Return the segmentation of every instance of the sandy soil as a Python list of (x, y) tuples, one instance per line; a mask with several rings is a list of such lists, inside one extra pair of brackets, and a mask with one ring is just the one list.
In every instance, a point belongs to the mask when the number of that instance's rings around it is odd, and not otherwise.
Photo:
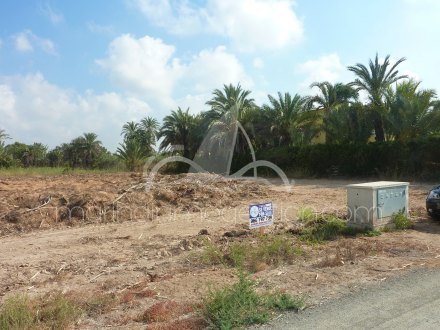
[[(127, 328), (145, 328), (145, 323), (139, 321), (139, 315), (154, 304), (171, 301), (191, 304), (199, 302), (210, 288), (234, 282), (236, 278), (235, 270), (221, 266), (203, 266), (194, 262), (193, 256), (203, 249), (199, 233), (202, 229), (207, 230), (209, 239), (225, 245), (240, 238), (223, 238), (226, 231), (247, 229), (248, 204), (271, 201), (275, 204), (275, 224), (267, 232), (283, 232), (295, 225), (299, 208), (308, 206), (317, 211), (344, 215), (346, 199), (345, 185), (356, 181), (328, 180), (298, 180), (289, 192), (275, 181), (270, 185), (198, 175), (161, 176), (150, 186), (145, 187), (143, 177), (127, 174), (69, 175), (47, 177), (0, 177), (0, 300), (22, 291), (34, 297), (57, 290), (87, 294), (111, 293), (118, 301), (110, 310), (81, 320), (78, 328), (92, 328), (108, 326)], [(380, 281), (405, 271), (419, 268), (440, 267), (440, 225), (425, 216), (424, 201), (430, 184), (410, 185), (410, 212), (416, 225), (413, 230), (385, 233), (378, 237), (345, 238), (314, 246), (304, 245), (305, 254), (291, 264), (263, 270), (253, 275), (261, 289), (284, 290), (291, 293), (304, 295), (309, 305), (319, 304), (370, 283)]]

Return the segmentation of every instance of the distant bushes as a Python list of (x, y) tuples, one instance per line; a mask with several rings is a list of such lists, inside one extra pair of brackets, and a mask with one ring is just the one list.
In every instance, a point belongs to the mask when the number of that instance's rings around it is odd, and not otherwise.
[[(331, 145), (319, 144), (315, 145), (278, 147), (257, 151), (257, 158), (270, 161), (281, 167), (284, 171), (292, 175), (303, 176), (328, 177), (333, 175), (347, 177), (374, 177), (436, 179), (440, 178), (440, 138), (436, 137), (422, 140), (406, 142), (389, 142), (362, 144), (345, 144)], [(237, 169), (245, 165), (245, 161), (234, 164)]]

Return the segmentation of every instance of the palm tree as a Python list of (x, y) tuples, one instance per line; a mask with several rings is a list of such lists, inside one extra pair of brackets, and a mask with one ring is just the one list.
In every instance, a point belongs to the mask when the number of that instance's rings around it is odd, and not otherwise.
[(83, 160), (85, 167), (91, 167), (93, 163), (93, 162), (98, 156), (101, 150), (102, 146), (102, 142), (98, 140), (97, 139), (97, 135), (94, 133), (84, 133), (83, 136), (83, 144), (82, 148), (83, 150), (84, 156)]
[(133, 121), (124, 124), (122, 130), (121, 135), (123, 135), (124, 139), (127, 140), (135, 139), (137, 136), (139, 129), (139, 124)]
[(366, 143), (371, 135), (372, 129), (373, 131), (372, 123), (368, 115), (364, 110), (364, 105), (360, 102), (350, 103), (342, 104), (337, 111), (331, 112), (326, 123), (326, 138), (328, 133), (331, 138), (331, 143), (337, 144), (339, 143), (343, 144), (358, 143)]
[(191, 147), (192, 137), (193, 131), (197, 125), (196, 117), (190, 114), (188, 107), (184, 112), (179, 106), (178, 109), (172, 111), (170, 115), (166, 116), (163, 121), (163, 124), (158, 133), (158, 137), (163, 139), (160, 144), (160, 150), (165, 150), (178, 145), (182, 146), (183, 150), (183, 156), (189, 158), (193, 151)]
[(159, 128), (159, 124), (157, 120), (154, 118), (147, 116), (140, 121), (140, 129), (146, 133), (148, 144), (150, 146), (154, 145), (156, 143), (156, 139)]
[(329, 119), (331, 114), (336, 111), (342, 106), (349, 103), (357, 98), (357, 91), (348, 85), (341, 83), (332, 84), (326, 81), (327, 82), (316, 82), (311, 84), (310, 88), (318, 87), (320, 94), (308, 98), (308, 101), (311, 107), (322, 113), (323, 129), (325, 133), (325, 143), (332, 143), (332, 137), (329, 128)]
[(435, 90), (427, 89), (419, 90), (420, 82), (411, 80), (397, 84), (395, 91), (390, 89), (388, 97), (388, 103), (390, 110), (387, 116), (390, 133), (398, 140), (408, 140), (426, 136), (439, 131), (440, 123), (440, 112), (439, 101), (435, 100), (436, 94)]
[(143, 164), (143, 160), (146, 158), (145, 152), (141, 145), (136, 140), (132, 139), (127, 139), (118, 147), (116, 152), (118, 157), (124, 160), (127, 168), (132, 171), (140, 170)]
[(212, 108), (208, 112), (208, 118), (213, 119), (218, 119), (227, 112), (234, 106), (237, 106), (238, 110), (238, 117), (240, 118), (241, 113), (243, 109), (251, 107), (254, 105), (254, 99), (249, 97), (251, 91), (247, 90), (243, 90), (240, 84), (237, 84), (237, 86), (233, 86), (232, 84), (226, 85), (223, 86), (223, 90), (217, 89), (213, 90), (213, 98), (205, 103)]
[(304, 134), (304, 130), (308, 129), (311, 125), (312, 121), (311, 114), (307, 112), (307, 99), (302, 97), (298, 94), (296, 94), (292, 97), (288, 92), (283, 95), (278, 91), (278, 99), (268, 94), (270, 105), (263, 105), (263, 109), (269, 113), (269, 117), (272, 117), (271, 133), (275, 135), (278, 145), (289, 145), (295, 142), (301, 142)]
[(399, 71), (396, 69), (399, 64), (406, 60), (405, 58), (401, 58), (391, 66), (390, 59), (390, 55), (386, 56), (384, 61), (380, 64), (377, 53), (374, 62), (370, 59), (368, 69), (365, 65), (358, 63), (354, 66), (349, 66), (348, 70), (354, 73), (357, 78), (350, 85), (357, 87), (358, 90), (362, 90), (367, 93), (369, 101), (369, 109), (373, 116), (373, 120), (376, 137), (376, 141), (385, 141), (385, 135), (383, 118), (386, 112), (384, 99), (388, 89), (391, 85), (399, 80), (408, 77), (405, 75), (399, 75)]

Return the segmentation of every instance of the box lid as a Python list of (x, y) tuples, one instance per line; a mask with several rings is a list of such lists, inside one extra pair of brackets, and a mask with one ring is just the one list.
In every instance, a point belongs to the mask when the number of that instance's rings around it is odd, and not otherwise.
[(369, 189), (373, 189), (391, 187), (404, 186), (408, 186), (410, 182), (405, 182), (385, 181), (374, 181), (376, 182), (371, 182), (355, 184), (351, 184), (346, 186), (348, 188)]

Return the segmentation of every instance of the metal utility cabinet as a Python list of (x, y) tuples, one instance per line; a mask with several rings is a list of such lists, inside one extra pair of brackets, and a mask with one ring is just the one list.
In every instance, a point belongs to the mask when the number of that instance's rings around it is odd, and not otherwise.
[(372, 229), (385, 227), (391, 223), (393, 214), (401, 212), (408, 216), (408, 182), (377, 181), (379, 182), (372, 182), (347, 185), (348, 225), (360, 228), (368, 228)]

